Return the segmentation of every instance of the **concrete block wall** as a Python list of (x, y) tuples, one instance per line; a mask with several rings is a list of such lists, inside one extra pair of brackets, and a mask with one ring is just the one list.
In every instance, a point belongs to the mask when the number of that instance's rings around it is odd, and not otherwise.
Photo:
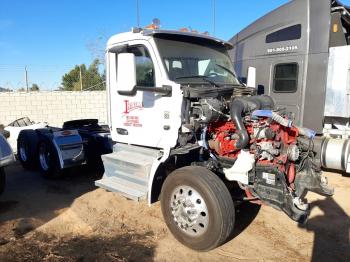
[(39, 92), (16, 92), (0, 93), (0, 124), (6, 125), (19, 118), (27, 116), (33, 121), (38, 122), (47, 122), (52, 126), (62, 126), (63, 122), (70, 120), (88, 118), (97, 118), (101, 122), (107, 122), (107, 118), (106, 91), (86, 91), (82, 92), (76, 91), (41, 91)]

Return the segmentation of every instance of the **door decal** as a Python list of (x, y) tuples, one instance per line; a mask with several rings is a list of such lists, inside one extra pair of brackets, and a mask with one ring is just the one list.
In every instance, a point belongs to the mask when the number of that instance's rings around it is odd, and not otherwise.
[(124, 126), (128, 126), (129, 128), (129, 126), (138, 127), (142, 127), (142, 125), (139, 121), (139, 116), (126, 116), (126, 121), (124, 122)]
[(124, 110), (123, 115), (129, 114), (131, 111), (138, 110), (142, 110), (143, 108), (143, 103), (141, 102), (131, 102), (128, 100), (124, 100)]

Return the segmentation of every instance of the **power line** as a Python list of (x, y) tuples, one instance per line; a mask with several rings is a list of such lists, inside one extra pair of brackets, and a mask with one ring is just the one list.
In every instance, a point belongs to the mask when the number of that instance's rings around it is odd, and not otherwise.
[(79, 71), (80, 85), (80, 91), (84, 90), (83, 89), (83, 85), (82, 74), (82, 70), (80, 65), (79, 67)]
[(212, 0), (212, 5), (213, 15), (212, 13), (213, 17), (213, 36), (215, 36), (216, 30), (216, 0)]
[(27, 93), (29, 91), (28, 80), (28, 75), (27, 68), (25, 65), (25, 80)]
[(136, 8), (137, 22), (137, 26), (140, 27), (140, 20), (139, 5), (139, 0), (136, 0)]
[(98, 86), (102, 85), (106, 83), (106, 81), (103, 81), (95, 85), (85, 88), (84, 91), (86, 91), (90, 90), (95, 87)]

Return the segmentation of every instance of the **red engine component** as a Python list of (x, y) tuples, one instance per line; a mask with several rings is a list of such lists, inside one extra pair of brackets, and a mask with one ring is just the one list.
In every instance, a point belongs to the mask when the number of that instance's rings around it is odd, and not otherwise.
[[(267, 119), (255, 120), (246, 119), (246, 124), (245, 126), (250, 137), (250, 141), (247, 149), (249, 149), (251, 154), (255, 154), (256, 158), (257, 164), (264, 165), (274, 165), (282, 172), (288, 173), (288, 179), (289, 183), (293, 183), (295, 175), (294, 164), (287, 167), (288, 157), (288, 147), (297, 143), (298, 131), (295, 127), (287, 128), (275, 122), (271, 123), (268, 123)], [(217, 122), (211, 123), (208, 127), (209, 146), (217, 155), (222, 157), (237, 158), (241, 150), (236, 148), (236, 143), (239, 138), (238, 131), (232, 121), (228, 121), (226, 122)], [(277, 153), (270, 159), (261, 159), (259, 155), (259, 145), (263, 143), (269, 145)], [(269, 136), (256, 137), (259, 133), (258, 129), (269, 129), (270, 134), (274, 134)]]

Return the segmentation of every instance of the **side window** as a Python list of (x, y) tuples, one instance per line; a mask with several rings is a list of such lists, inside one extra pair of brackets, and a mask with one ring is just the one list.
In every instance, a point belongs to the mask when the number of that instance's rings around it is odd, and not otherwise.
[(288, 63), (283, 64), (279, 64), (275, 65), (274, 71), (273, 86), (273, 91), (277, 93), (293, 93), (297, 91), (298, 81), (298, 64), (296, 63)]
[(301, 24), (297, 24), (280, 30), (272, 33), (266, 36), (266, 43), (271, 43), (285, 41), (292, 40), (296, 40), (301, 38), (301, 31), (302, 27)]
[(136, 63), (136, 74), (137, 86), (150, 87), (154, 87), (155, 85), (155, 72), (153, 63), (149, 53), (147, 49), (143, 46), (134, 46), (128, 48), (128, 52), (132, 53), (135, 55)]

